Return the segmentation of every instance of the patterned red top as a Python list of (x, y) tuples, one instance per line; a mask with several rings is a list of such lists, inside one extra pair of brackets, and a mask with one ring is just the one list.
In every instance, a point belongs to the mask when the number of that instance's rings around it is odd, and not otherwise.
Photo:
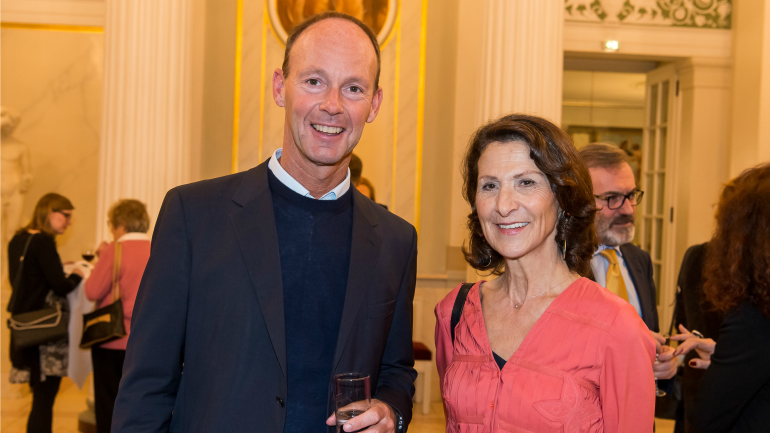
[(507, 432), (526, 433), (651, 432), (653, 428), (655, 399), (652, 366), (655, 359), (655, 345), (650, 333), (632, 306), (592, 281), (581, 277), (555, 299), (529, 332), (518, 349), (501, 370), (494, 360), (481, 309), (478, 283), (471, 288), (462, 315), (455, 331), (456, 340), (453, 348), (449, 329), (453, 305), (460, 287), (456, 288), (436, 306), (437, 323), (435, 333), (438, 368), (447, 421), (446, 431), (453, 433)]

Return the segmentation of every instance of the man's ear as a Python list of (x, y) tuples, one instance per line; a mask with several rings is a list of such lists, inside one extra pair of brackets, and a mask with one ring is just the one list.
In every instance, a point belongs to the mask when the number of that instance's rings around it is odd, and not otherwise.
[(369, 115), (366, 121), (368, 123), (373, 122), (377, 116), (383, 99), (383, 91), (381, 87), (379, 87), (373, 96), (372, 103)]
[(277, 105), (281, 107), (285, 107), (285, 98), (284, 93), (285, 83), (283, 73), (283, 71), (279, 68), (274, 71), (273, 76), (272, 86), (273, 98)]

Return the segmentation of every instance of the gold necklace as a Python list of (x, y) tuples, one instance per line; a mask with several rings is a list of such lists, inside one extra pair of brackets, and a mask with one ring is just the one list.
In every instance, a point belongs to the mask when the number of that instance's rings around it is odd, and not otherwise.
[(568, 278), (555, 285), (544, 291), (529, 298), (525, 298), (525, 300), (520, 303), (515, 303), (514, 306), (515, 309), (519, 309), (526, 301), (526, 300), (535, 298), (545, 294), (546, 293), (552, 289), (557, 287), (564, 283), (566, 281), (572, 276), (568, 277)]

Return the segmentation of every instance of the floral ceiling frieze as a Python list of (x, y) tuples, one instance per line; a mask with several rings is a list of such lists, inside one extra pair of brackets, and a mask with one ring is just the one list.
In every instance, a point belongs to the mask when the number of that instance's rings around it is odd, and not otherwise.
[(570, 21), (667, 26), (702, 28), (731, 29), (732, 0), (565, 0), (565, 20)]

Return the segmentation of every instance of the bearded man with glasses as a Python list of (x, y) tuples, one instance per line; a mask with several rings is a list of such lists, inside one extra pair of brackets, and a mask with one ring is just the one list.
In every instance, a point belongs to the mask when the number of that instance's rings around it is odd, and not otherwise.
[[(596, 282), (631, 303), (656, 339), (657, 361), (653, 368), (656, 379), (668, 379), (676, 375), (676, 360), (673, 356), (673, 349), (666, 345), (666, 339), (660, 335), (652, 261), (650, 255), (632, 243), (635, 233), (635, 214), (637, 204), (641, 202), (643, 191), (637, 189), (634, 174), (630, 166), (627, 153), (612, 144), (592, 143), (579, 150), (580, 156), (589, 170), (592, 180), (597, 209), (595, 224), (600, 244), (591, 261), (591, 266)], [(665, 387), (665, 383), (660, 383), (660, 387)]]

